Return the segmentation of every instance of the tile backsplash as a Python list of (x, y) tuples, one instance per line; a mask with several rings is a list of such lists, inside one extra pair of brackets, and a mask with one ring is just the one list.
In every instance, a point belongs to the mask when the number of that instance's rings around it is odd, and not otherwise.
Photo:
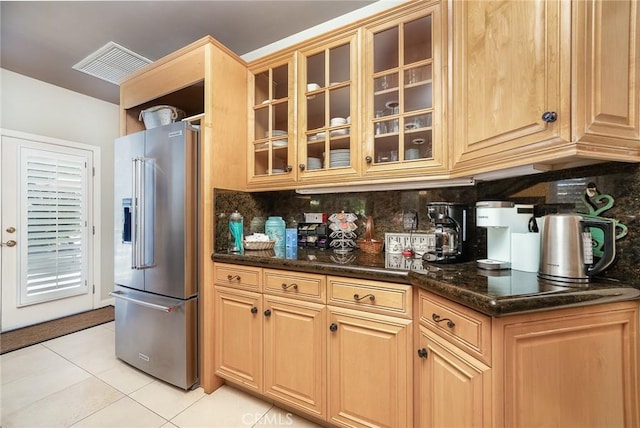
[(472, 187), (437, 189), (307, 195), (300, 195), (292, 191), (282, 191), (243, 193), (216, 189), (215, 195), (216, 229), (216, 251), (225, 251), (228, 243), (226, 218), (236, 209), (244, 216), (245, 234), (250, 232), (251, 221), (258, 217), (266, 218), (271, 215), (281, 216), (287, 221), (294, 219), (299, 222), (303, 221), (303, 213), (316, 212), (334, 213), (343, 211), (356, 213), (359, 217), (357, 235), (363, 235), (366, 217), (373, 216), (376, 236), (383, 239), (385, 232), (403, 232), (403, 213), (413, 211), (418, 212), (418, 230), (425, 230), (430, 226), (426, 210), (427, 203), (441, 201), (463, 203), (470, 206), (468, 247), (471, 260), (486, 257), (485, 231), (475, 227), (475, 202), (483, 200), (507, 200), (519, 203), (534, 204), (538, 215), (551, 212), (584, 212), (586, 208), (581, 198), (589, 183), (594, 183), (599, 193), (613, 196), (615, 202), (611, 208), (599, 215), (617, 220), (627, 226), (628, 234), (616, 242), (617, 260), (605, 272), (606, 277), (640, 285), (640, 164), (607, 163), (598, 165), (488, 182), (481, 182)]

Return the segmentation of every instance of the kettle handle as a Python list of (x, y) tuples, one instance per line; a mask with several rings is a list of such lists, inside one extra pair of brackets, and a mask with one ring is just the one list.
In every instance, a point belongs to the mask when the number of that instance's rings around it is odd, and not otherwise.
[(614, 261), (616, 255), (615, 250), (615, 224), (613, 221), (589, 219), (583, 219), (582, 223), (586, 227), (593, 227), (602, 230), (604, 234), (604, 245), (603, 252), (604, 254), (596, 264), (588, 268), (587, 273), (590, 276), (600, 273)]

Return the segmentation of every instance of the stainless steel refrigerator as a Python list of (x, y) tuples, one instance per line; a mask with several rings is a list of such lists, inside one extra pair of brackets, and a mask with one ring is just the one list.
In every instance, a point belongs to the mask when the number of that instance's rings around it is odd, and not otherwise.
[(129, 364), (178, 387), (188, 389), (198, 384), (198, 280), (197, 257), (198, 246), (197, 225), (198, 175), (198, 131), (186, 122), (179, 122), (118, 138), (115, 142), (114, 194), (115, 198), (115, 237), (114, 288), (116, 356)]

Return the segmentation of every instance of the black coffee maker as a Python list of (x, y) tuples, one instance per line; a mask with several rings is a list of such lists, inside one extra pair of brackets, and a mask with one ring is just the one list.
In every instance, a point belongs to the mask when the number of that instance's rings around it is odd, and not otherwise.
[(434, 202), (427, 204), (427, 212), (431, 223), (428, 233), (428, 241), (427, 250), (423, 255), (423, 260), (438, 263), (448, 263), (466, 261), (467, 222), (468, 208), (465, 204), (442, 202)]

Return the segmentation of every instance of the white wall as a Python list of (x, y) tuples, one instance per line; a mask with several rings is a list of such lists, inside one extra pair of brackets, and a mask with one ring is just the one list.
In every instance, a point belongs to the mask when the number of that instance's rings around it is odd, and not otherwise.
[(101, 164), (96, 166), (97, 174), (101, 174), (101, 224), (97, 225), (101, 233), (101, 270), (100, 287), (102, 300), (109, 300), (108, 293), (113, 289), (113, 142), (119, 132), (119, 106), (37, 80), (0, 68), (0, 128), (71, 141), (100, 147)]

